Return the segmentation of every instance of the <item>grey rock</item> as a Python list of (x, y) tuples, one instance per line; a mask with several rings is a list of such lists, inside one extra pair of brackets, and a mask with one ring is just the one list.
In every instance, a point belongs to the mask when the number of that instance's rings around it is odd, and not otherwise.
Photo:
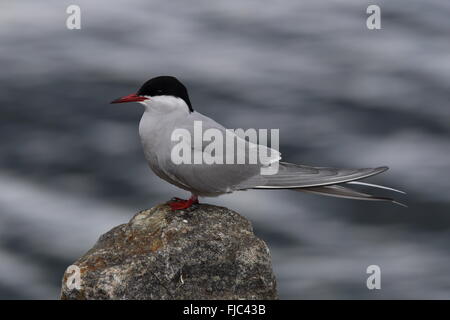
[(92, 249), (74, 263), (75, 267), (79, 272), (79, 287), (74, 289), (75, 272), (69, 268), (65, 273), (62, 282), (61, 299), (277, 299), (276, 283), (271, 264), (270, 254), (267, 245), (253, 234), (251, 223), (237, 213), (226, 208), (204, 204), (200, 204), (192, 211), (172, 212), (166, 203), (150, 209), (139, 212), (126, 224), (120, 225), (101, 236)]

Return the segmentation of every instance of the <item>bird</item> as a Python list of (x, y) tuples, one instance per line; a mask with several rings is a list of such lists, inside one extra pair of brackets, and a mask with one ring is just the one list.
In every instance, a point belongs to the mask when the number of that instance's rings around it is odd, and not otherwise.
[[(281, 154), (276, 150), (246, 140), (234, 151), (247, 153), (244, 159), (248, 159), (249, 150), (270, 149), (271, 157), (265, 162), (231, 164), (217, 163), (174, 163), (172, 153), (177, 141), (173, 141), (173, 132), (178, 129), (182, 129), (189, 133), (195, 134), (195, 123), (201, 123), (204, 129), (213, 129), (225, 135), (233, 135), (223, 125), (193, 109), (186, 86), (175, 77), (171, 76), (157, 76), (145, 82), (136, 93), (130, 94), (114, 100), (112, 104), (136, 102), (144, 106), (144, 111), (139, 124), (139, 134), (145, 158), (152, 171), (160, 178), (192, 194), (189, 199), (172, 198), (168, 203), (173, 211), (193, 209), (199, 204), (199, 197), (213, 197), (237, 191), (252, 189), (286, 189), (341, 198), (372, 201), (386, 201), (405, 206), (391, 198), (374, 195), (350, 188), (357, 185), (388, 190), (401, 193), (406, 193), (393, 188), (359, 181), (389, 170), (387, 166), (368, 168), (342, 168), (309, 166), (281, 161)], [(199, 145), (188, 145), (189, 150), (194, 156), (212, 156), (211, 152), (203, 142)], [(263, 175), (263, 170), (277, 164), (277, 172)], [(244, 138), (236, 136), (237, 140)]]

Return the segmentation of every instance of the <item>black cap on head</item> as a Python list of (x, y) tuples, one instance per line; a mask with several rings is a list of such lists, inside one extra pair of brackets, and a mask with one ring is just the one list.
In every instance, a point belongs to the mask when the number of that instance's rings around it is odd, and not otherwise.
[(137, 93), (138, 95), (153, 96), (161, 96), (163, 95), (172, 96), (183, 99), (189, 108), (190, 112), (193, 112), (193, 109), (189, 99), (188, 93), (186, 88), (177, 78), (170, 76), (160, 76), (151, 79), (144, 83), (141, 87)]

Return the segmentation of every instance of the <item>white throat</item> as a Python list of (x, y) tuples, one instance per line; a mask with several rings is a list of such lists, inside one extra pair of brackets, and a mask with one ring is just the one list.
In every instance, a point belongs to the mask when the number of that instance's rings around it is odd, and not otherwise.
[(147, 159), (154, 157), (156, 150), (161, 150), (165, 145), (170, 146), (170, 143), (164, 143), (161, 147), (160, 144), (166, 139), (170, 139), (170, 135), (171, 131), (186, 119), (190, 114), (188, 106), (183, 99), (172, 96), (156, 96), (140, 102), (138, 102), (144, 105), (145, 109), (139, 124), (139, 132)]

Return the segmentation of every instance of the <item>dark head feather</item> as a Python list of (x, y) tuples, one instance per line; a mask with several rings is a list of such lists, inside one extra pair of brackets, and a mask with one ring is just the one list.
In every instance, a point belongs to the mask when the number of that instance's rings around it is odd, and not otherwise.
[(171, 76), (159, 76), (149, 80), (143, 84), (137, 93), (138, 95), (153, 96), (161, 96), (163, 95), (172, 96), (183, 99), (187, 105), (190, 112), (194, 111), (191, 104), (186, 87), (176, 78)]

